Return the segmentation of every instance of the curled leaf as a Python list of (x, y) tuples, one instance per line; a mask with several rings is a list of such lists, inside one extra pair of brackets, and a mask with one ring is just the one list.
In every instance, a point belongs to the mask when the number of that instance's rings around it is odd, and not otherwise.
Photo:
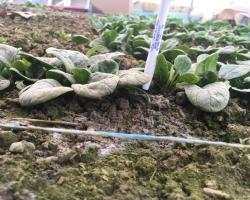
[(231, 89), (233, 89), (235, 91), (243, 93), (250, 93), (250, 89), (240, 89), (235, 87), (231, 87)]
[(11, 73), (14, 77), (21, 79), (25, 79), (23, 80), (34, 83), (35, 82), (39, 80), (39, 79), (29, 77), (25, 75), (17, 69), (15, 68), (11, 68), (9, 69)]
[(50, 58), (40, 57), (36, 57), (28, 53), (23, 52), (19, 52), (19, 55), (23, 58), (28, 61), (32, 64), (34, 65), (38, 65), (42, 67), (45, 67), (47, 70), (52, 69), (55, 67), (53, 66), (62, 65), (62, 63), (56, 58)]
[(143, 72), (134, 70), (122, 70), (118, 72), (119, 77), (119, 81), (118, 85), (121, 86), (141, 86), (145, 84), (150, 81), (150, 77)]
[(77, 51), (67, 50), (62, 49), (58, 49), (51, 47), (46, 50), (46, 52), (49, 54), (51, 54), (55, 56), (60, 60), (61, 60), (65, 68), (66, 72), (71, 73), (72, 69), (73, 69), (76, 67), (81, 67), (83, 68), (87, 66), (88, 61), (88, 57), (81, 53)]
[(16, 48), (5, 44), (0, 44), (0, 65), (2, 65), (4, 67), (9, 67), (12, 61), (14, 61), (19, 51), (20, 50)]
[(55, 80), (51, 79), (43, 79), (38, 81), (32, 85), (28, 86), (19, 92), (19, 101), (22, 106), (32, 106), (46, 102), (64, 94), (68, 92), (72, 91), (72, 88), (67, 87), (63, 87), (60, 83)]
[(195, 106), (204, 111), (209, 112), (218, 112), (224, 109), (227, 105), (229, 101), (230, 95), (229, 90), (229, 86), (227, 83), (221, 82), (217, 82), (209, 84), (202, 88), (196, 85), (190, 85), (185, 87), (185, 91), (188, 98), (191, 103)]
[[(89, 83), (84, 85), (80, 84), (74, 84), (71, 86), (76, 94), (77, 94), (82, 97), (94, 99), (100, 99), (105, 96), (109, 95), (112, 93), (113, 93), (117, 86), (119, 79), (119, 77), (115, 75), (109, 74), (108, 73), (108, 77), (103, 79), (99, 80), (95, 77), (93, 78), (97, 81), (96, 82), (92, 82), (93, 80)], [(99, 73), (99, 79), (101, 73)], [(106, 76), (105, 74), (104, 77)]]

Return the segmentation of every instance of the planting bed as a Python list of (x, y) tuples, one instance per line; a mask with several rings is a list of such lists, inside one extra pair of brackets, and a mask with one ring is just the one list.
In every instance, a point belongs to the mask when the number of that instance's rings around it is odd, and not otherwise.
[[(53, 133), (49, 134), (41, 131), (18, 131), (0, 130), (0, 199), (8, 200), (17, 199), (21, 200), (40, 199), (62, 200), (75, 199), (167, 199), (171, 200), (226, 199), (246, 200), (250, 198), (250, 150), (200, 145), (178, 144), (163, 142), (150, 142), (76, 135)], [(249, 95), (245, 94), (233, 94), (228, 105), (223, 111), (216, 113), (208, 113), (201, 111), (190, 104), (181, 89), (174, 89), (170, 92), (166, 91), (160, 91), (156, 86), (148, 93), (137, 90), (120, 89), (100, 100), (89, 100), (70, 93), (45, 103), (26, 108), (19, 105), (18, 100), (18, 91), (14, 85), (0, 92), (0, 123), (12, 122), (14, 118), (30, 118), (46, 120), (58, 120), (77, 123), (77, 128), (85, 130), (90, 129), (108, 131), (134, 133), (149, 133), (162, 136), (196, 137), (218, 141), (249, 144), (250, 130), (249, 124), (250, 120)], [(0, 39), (5, 43), (37, 56), (42, 56), (46, 54), (45, 50), (50, 47), (80, 51), (86, 53), (89, 49), (88, 45), (78, 45), (67, 39), (67, 34), (85, 35), (91, 40), (99, 37), (97, 32), (90, 24), (89, 16), (81, 15), (72, 15), (62, 12), (55, 14), (49, 12), (35, 16), (28, 20), (17, 17), (13, 19), (9, 18), (1, 18), (0, 25)], [(145, 62), (127, 54), (118, 58), (121, 70), (139, 66)], [(21, 153), (14, 153), (9, 151), (10, 144), (23, 140), (33, 143), (36, 147)], [(18, 119), (21, 124), (27, 125), (27, 121)], [(56, 127), (70, 127), (60, 125)]]

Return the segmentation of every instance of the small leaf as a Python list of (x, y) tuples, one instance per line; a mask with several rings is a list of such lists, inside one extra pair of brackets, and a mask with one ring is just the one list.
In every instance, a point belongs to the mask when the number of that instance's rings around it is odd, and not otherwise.
[(181, 75), (186, 72), (191, 68), (192, 64), (192, 62), (188, 56), (184, 55), (180, 55), (176, 57), (174, 61), (174, 65), (177, 73)]
[[(48, 62), (48, 60), (42, 58), (36, 57), (30, 54), (23, 52), (19, 52), (19, 54), (21, 57), (22, 58), (26, 60), (33, 65), (39, 65), (41, 67), (45, 67), (47, 70), (55, 68), (53, 66), (54, 63), (52, 62), (53, 63)], [(54, 59), (52, 58), (47, 58), (50, 59)], [(56, 59), (57, 61), (59, 60), (57, 59)]]
[(88, 56), (86, 57), (91, 57), (92, 56), (98, 52), (99, 52), (104, 49), (106, 48), (102, 45), (98, 45), (96, 46), (95, 46), (88, 50), (86, 54)]
[(76, 68), (72, 71), (75, 81), (76, 79), (76, 83), (85, 84), (89, 81), (91, 73), (88, 69), (82, 68)]
[(68, 92), (74, 91), (72, 89), (72, 88), (67, 87), (63, 87), (60, 83), (53, 79), (43, 79), (38, 81), (32, 85), (25, 88), (19, 93), (19, 101), (22, 106), (32, 106), (46, 102), (64, 94)]
[(177, 56), (180, 55), (185, 55), (185, 52), (181, 50), (177, 49), (170, 49), (165, 51), (164, 51), (161, 53), (165, 56), (166, 60), (172, 63), (173, 63)]
[(168, 81), (169, 77), (169, 72), (172, 65), (171, 63), (166, 60), (163, 54), (159, 54), (158, 59), (157, 57), (157, 62), (156, 66), (155, 75), (159, 77), (161, 84), (163, 85)]
[(20, 78), (18, 79), (23, 79), (29, 82), (32, 82), (33, 83), (39, 80), (40, 79), (32, 78), (31, 78), (25, 75), (18, 70), (19, 69), (13, 68), (8, 69), (10, 70), (11, 74), (15, 77)]
[(182, 82), (189, 84), (195, 84), (199, 82), (200, 81), (200, 77), (192, 73), (186, 72), (188, 73), (184, 73), (178, 77), (177, 82), (180, 83), (184, 83)]
[(191, 103), (195, 106), (204, 111), (209, 112), (218, 112), (224, 109), (227, 105), (229, 101), (230, 95), (229, 90), (229, 86), (227, 83), (221, 82), (214, 82), (216, 83), (209, 84), (202, 88), (196, 85), (193, 85), (185, 86), (185, 91), (188, 98)]
[(25, 59), (21, 59), (23, 60), (18, 60), (14, 61), (11, 65), (13, 65), (11, 66), (19, 70), (20, 71), (24, 71), (28, 69), (31, 65), (32, 64)]
[(118, 35), (118, 33), (116, 31), (112, 30), (108, 30), (106, 31), (102, 34), (102, 38), (105, 42), (105, 44), (109, 47), (110, 44), (115, 40)]
[(119, 66), (118, 63), (113, 60), (109, 59), (110, 60), (105, 60), (97, 63), (97, 64), (92, 65), (90, 68), (90, 70), (92, 73), (97, 72), (109, 73), (113, 74), (117, 74), (118, 70), (119, 70)]
[(217, 67), (218, 55), (219, 54), (216, 53), (212, 54), (208, 56), (204, 56), (198, 64), (197, 62), (196, 73), (198, 75), (202, 75), (207, 72), (209, 71), (212, 72), (217, 73)]
[(46, 78), (49, 79), (53, 79), (59, 82), (64, 85), (70, 85), (76, 83), (76, 81), (73, 76), (73, 75), (62, 71), (57, 69), (53, 69), (46, 72)]
[(89, 42), (89, 39), (83, 35), (75, 35), (72, 37), (72, 41), (73, 41), (77, 44), (82, 45), (80, 44), (85, 44)]
[(11, 63), (15, 60), (18, 54), (19, 50), (19, 49), (16, 48), (5, 44), (0, 44), (0, 65), (3, 65), (3, 67), (9, 67)]
[(203, 77), (203, 81), (207, 83), (205, 84), (208, 84), (216, 82), (218, 80), (218, 76), (217, 73), (211, 72), (213, 71), (209, 71), (205, 73)]

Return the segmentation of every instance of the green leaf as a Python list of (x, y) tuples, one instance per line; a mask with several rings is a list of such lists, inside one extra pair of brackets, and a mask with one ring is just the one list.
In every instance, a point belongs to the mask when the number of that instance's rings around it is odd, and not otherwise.
[(202, 75), (209, 71), (212, 72), (217, 73), (217, 68), (218, 54), (216, 53), (214, 53), (208, 56), (205, 56), (198, 64), (197, 62), (196, 73), (196, 74), (201, 75)]
[(91, 73), (88, 69), (82, 68), (76, 68), (72, 71), (75, 81), (76, 79), (76, 83), (85, 84), (89, 81)]
[(13, 68), (15, 68), (19, 70), (20, 71), (24, 71), (28, 69), (31, 65), (31, 63), (25, 59), (24, 58), (21, 60), (17, 60), (15, 61), (11, 64)]
[(110, 44), (115, 40), (118, 35), (118, 33), (116, 31), (112, 30), (107, 30), (109, 31), (105, 31), (102, 35), (102, 38), (107, 46), (109, 47)]
[(14, 77), (20, 78), (18, 79), (23, 79), (29, 82), (34, 82), (38, 81), (38, 79), (32, 78), (29, 77), (20, 72), (18, 69), (14, 68), (11, 68), (9, 69), (11, 73)]
[(164, 51), (161, 53), (165, 56), (166, 60), (172, 63), (174, 63), (175, 58), (179, 55), (185, 55), (185, 52), (181, 50), (177, 49), (170, 49), (165, 51)]
[(62, 71), (57, 69), (53, 69), (46, 72), (46, 78), (48, 79), (52, 79), (56, 80), (62, 84), (65, 85), (70, 85), (76, 83), (76, 81), (73, 76), (73, 75)]
[[(53, 58), (44, 58), (46, 59), (42, 58), (36, 57), (28, 53), (23, 52), (19, 52), (20, 57), (26, 60), (32, 64), (33, 65), (38, 65), (42, 67), (45, 67), (47, 70), (52, 69), (54, 68), (54, 64), (59, 62), (57, 58), (56, 60)], [(52, 63), (51, 61), (52, 59)]]
[(86, 57), (91, 57), (92, 56), (98, 52), (99, 52), (105, 48), (103, 45), (99, 45), (95, 46), (89, 49), (86, 54), (88, 56)]
[(77, 44), (82, 45), (80, 44), (85, 44), (89, 42), (89, 39), (83, 35), (75, 35), (72, 37), (72, 41), (73, 41)]
[(199, 82), (200, 81), (200, 77), (192, 73), (186, 72), (188, 73), (184, 73), (178, 77), (177, 82), (180, 83), (185, 82), (183, 83), (191, 84), (195, 84)]
[(150, 44), (145, 40), (141, 39), (135, 39), (137, 40), (133, 40), (132, 44), (134, 48), (140, 47), (144, 47), (149, 48)]
[(107, 60), (105, 60), (97, 63), (97, 64), (92, 65), (90, 68), (90, 70), (92, 73), (97, 72), (109, 73), (113, 74), (117, 74), (119, 69), (119, 67), (118, 63), (111, 59)]
[(190, 69), (192, 65), (192, 61), (191, 60), (188, 56), (184, 55), (179, 55), (179, 57), (178, 55), (174, 61), (174, 65), (177, 73), (180, 75), (186, 72)]
[(159, 77), (161, 84), (164, 85), (168, 80), (169, 79), (169, 75), (172, 64), (166, 60), (163, 54), (159, 54), (157, 58), (157, 60), (155, 74), (158, 78)]
[(211, 72), (213, 71), (209, 71), (205, 73), (203, 77), (203, 82), (206, 84), (214, 83), (214, 82), (218, 81), (218, 77), (217, 73)]

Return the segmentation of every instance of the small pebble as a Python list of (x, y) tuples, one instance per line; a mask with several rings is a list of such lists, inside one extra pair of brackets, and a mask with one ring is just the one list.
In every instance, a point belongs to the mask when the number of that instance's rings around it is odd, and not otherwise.
[(175, 99), (176, 104), (181, 105), (185, 105), (188, 101), (187, 97), (185, 93), (186, 92), (179, 92), (177, 93), (176, 94), (176, 101)]
[(10, 152), (15, 153), (33, 153), (35, 150), (35, 145), (33, 143), (29, 142), (23, 140), (23, 141), (12, 143), (9, 149)]
[(204, 193), (211, 197), (218, 199), (230, 200), (231, 198), (232, 197), (228, 194), (220, 190), (217, 190), (209, 188), (203, 188)]

